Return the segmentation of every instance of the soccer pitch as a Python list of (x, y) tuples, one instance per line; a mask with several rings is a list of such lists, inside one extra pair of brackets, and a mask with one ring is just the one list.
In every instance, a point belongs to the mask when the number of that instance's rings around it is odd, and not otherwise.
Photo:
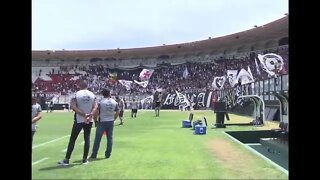
[[(79, 134), (74, 150), (71, 157), (69, 166), (58, 166), (57, 162), (63, 159), (65, 155), (73, 122), (73, 112), (60, 112), (46, 113), (44, 110), (42, 119), (38, 123), (39, 127), (34, 137), (32, 156), (32, 179), (288, 179), (288, 175), (284, 173), (272, 164), (236, 142), (227, 136), (223, 131), (269, 129), (278, 127), (278, 123), (266, 122), (263, 127), (243, 126), (228, 126), (227, 128), (215, 129), (211, 129), (211, 124), (215, 122), (215, 116), (214, 112), (210, 110), (198, 111), (192, 111), (195, 120), (206, 116), (208, 122), (207, 135), (194, 135), (191, 128), (181, 128), (182, 120), (188, 119), (190, 111), (168, 110), (160, 110), (160, 117), (155, 117), (155, 112), (152, 110), (139, 110), (136, 118), (131, 118), (129, 110), (124, 112), (124, 126), (114, 126), (114, 134), (112, 156), (108, 159), (104, 159), (104, 153), (106, 146), (106, 137), (102, 138), (97, 160), (91, 161), (86, 165), (82, 165), (81, 161), (83, 153), (83, 133)], [(239, 116), (230, 114), (230, 123), (250, 122), (253, 118)], [(94, 125), (91, 131), (91, 141), (89, 155), (90, 156), (93, 144), (95, 133)], [(115, 125), (119, 124), (119, 120), (115, 120)]]

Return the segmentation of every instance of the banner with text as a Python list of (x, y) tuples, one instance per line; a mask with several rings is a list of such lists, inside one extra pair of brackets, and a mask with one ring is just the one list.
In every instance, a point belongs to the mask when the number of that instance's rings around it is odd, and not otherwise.
[[(190, 103), (193, 108), (194, 109), (209, 108), (211, 103), (211, 96), (212, 92), (210, 91), (206, 91), (208, 92), (189, 93), (183, 93), (186, 97)], [(179, 108), (180, 100), (176, 93), (170, 93), (168, 94), (164, 94), (163, 98), (164, 100), (163, 104), (161, 108), (164, 109), (177, 109)]]

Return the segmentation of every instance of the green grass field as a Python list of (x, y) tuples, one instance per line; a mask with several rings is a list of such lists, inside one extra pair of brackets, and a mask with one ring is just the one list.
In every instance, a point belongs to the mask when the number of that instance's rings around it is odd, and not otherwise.
[[(211, 111), (193, 111), (194, 115), (194, 119), (198, 119), (205, 115), (208, 121), (207, 135), (194, 135), (192, 130), (187, 128), (181, 128), (181, 121), (188, 118), (190, 112), (172, 111), (161, 110), (160, 117), (155, 117), (154, 111), (139, 110), (137, 118), (131, 118), (128, 110), (124, 114), (124, 126), (115, 126), (114, 131), (113, 151), (110, 159), (103, 159), (106, 146), (106, 137), (102, 138), (97, 161), (90, 161), (88, 165), (82, 165), (81, 162), (83, 151), (83, 134), (81, 133), (78, 138), (70, 160), (71, 165), (63, 167), (57, 166), (57, 161), (64, 159), (73, 121), (73, 113), (69, 112), (57, 112), (49, 113), (43, 112), (43, 118), (38, 122), (39, 127), (34, 137), (32, 157), (32, 178), (35, 179), (288, 179), (288, 175), (279, 170), (273, 165), (234, 141), (226, 135), (223, 131), (228, 130), (251, 130), (276, 128), (279, 124), (271, 122), (267, 122), (263, 127), (243, 126), (229, 126), (225, 129), (211, 129), (211, 125), (215, 120), (215, 114)], [(230, 114), (231, 123), (246, 122), (250, 122), (252, 118), (239, 116)], [(91, 154), (92, 147), (95, 134), (95, 128), (93, 128), (91, 134), (91, 141), (89, 155)], [(115, 124), (119, 123), (118, 119)]]

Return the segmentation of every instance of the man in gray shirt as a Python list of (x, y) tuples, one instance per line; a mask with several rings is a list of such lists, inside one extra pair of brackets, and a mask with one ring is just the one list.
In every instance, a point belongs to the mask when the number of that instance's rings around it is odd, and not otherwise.
[(104, 131), (107, 131), (107, 145), (105, 153), (105, 158), (109, 158), (111, 156), (113, 140), (113, 134), (114, 122), (117, 118), (119, 114), (119, 112), (118, 103), (110, 97), (110, 90), (106, 89), (103, 89), (102, 92), (103, 97), (99, 103), (98, 106), (98, 121), (97, 125), (95, 138), (91, 156), (90, 155), (90, 159), (96, 159), (97, 157), (98, 152), (102, 136)]
[(84, 81), (80, 81), (79, 86), (80, 90), (76, 92), (75, 96), (72, 98), (71, 103), (71, 108), (75, 113), (74, 118), (74, 122), (71, 133), (67, 150), (65, 157), (65, 159), (58, 162), (59, 165), (69, 165), (69, 160), (70, 158), (75, 145), (75, 142), (81, 130), (83, 129), (85, 142), (84, 146), (83, 159), (82, 163), (84, 164), (88, 164), (87, 155), (88, 157), (90, 142), (90, 137), (91, 129), (93, 121), (92, 120), (93, 114), (95, 114), (97, 110), (96, 96), (91, 92), (92, 91), (87, 90), (87, 83)]
[(31, 115), (32, 119), (32, 144), (33, 142), (33, 137), (36, 131), (36, 122), (40, 120), (42, 118), (41, 111), (42, 111), (41, 106), (37, 103), (37, 99), (34, 97), (32, 97), (32, 117)]

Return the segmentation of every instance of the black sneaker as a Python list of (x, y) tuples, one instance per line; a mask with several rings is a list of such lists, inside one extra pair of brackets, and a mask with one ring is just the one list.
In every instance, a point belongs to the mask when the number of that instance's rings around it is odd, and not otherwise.
[(65, 166), (69, 165), (69, 160), (67, 159), (62, 160), (58, 161), (58, 165)]
[(110, 158), (111, 155), (105, 155), (106, 160), (107, 159)]

